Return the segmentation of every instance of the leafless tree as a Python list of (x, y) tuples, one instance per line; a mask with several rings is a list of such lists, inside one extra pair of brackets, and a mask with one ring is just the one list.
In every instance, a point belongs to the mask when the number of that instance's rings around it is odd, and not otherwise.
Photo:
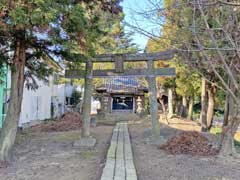
[[(211, 1), (201, 0), (180, 0), (170, 1), (169, 3), (165, 0), (165, 4), (160, 0), (148, 0), (148, 8), (144, 7), (143, 10), (136, 11), (137, 17), (133, 17), (134, 22), (126, 22), (126, 24), (134, 30), (137, 31), (154, 40), (160, 39), (162, 43), (166, 43), (169, 48), (175, 50), (184, 63), (188, 64), (190, 67), (198, 69), (203, 76), (210, 72), (214, 74), (218, 80), (218, 83), (214, 82), (217, 87), (223, 89), (229, 96), (229, 110), (228, 122), (226, 126), (223, 126), (222, 137), (220, 145), (221, 148), (220, 153), (221, 156), (231, 155), (235, 155), (233, 138), (240, 123), (240, 45), (240, 5), (239, 1), (216, 0)], [(158, 35), (154, 29), (147, 29), (141, 26), (141, 21), (147, 21), (159, 27), (159, 29), (168, 28), (176, 28), (174, 34), (166, 36), (160, 33)], [(210, 77), (205, 75), (206, 81), (211, 81)]]

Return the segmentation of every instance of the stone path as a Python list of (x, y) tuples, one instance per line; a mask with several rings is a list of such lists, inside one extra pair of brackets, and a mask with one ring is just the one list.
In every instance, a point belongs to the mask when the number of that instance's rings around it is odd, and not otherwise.
[(128, 130), (127, 123), (124, 123), (120, 122), (122, 123), (117, 123), (113, 131), (113, 133), (110, 146), (108, 150), (106, 163), (103, 172), (101, 179), (102, 180), (137, 180), (136, 170), (133, 162), (133, 158), (131, 144)]

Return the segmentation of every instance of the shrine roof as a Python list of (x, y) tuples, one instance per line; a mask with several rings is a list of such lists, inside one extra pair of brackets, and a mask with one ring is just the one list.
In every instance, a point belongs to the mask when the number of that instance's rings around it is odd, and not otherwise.
[(96, 86), (96, 91), (99, 92), (104, 91), (110, 93), (136, 93), (140, 91), (148, 92), (148, 89), (146, 85), (144, 85), (145, 83), (143, 79), (132, 77), (115, 77), (113, 78), (104, 78), (103, 80), (103, 84), (97, 87)]

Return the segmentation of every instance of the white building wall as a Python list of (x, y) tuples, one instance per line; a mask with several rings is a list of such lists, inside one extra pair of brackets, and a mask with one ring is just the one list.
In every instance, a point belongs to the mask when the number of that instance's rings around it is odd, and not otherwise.
[[(43, 120), (51, 118), (51, 103), (54, 102), (55, 109), (54, 115), (55, 117), (60, 116), (64, 113), (67, 109), (65, 105), (66, 103), (65, 101), (66, 97), (71, 97), (72, 93), (76, 90), (82, 90), (82, 86), (76, 86), (69, 83), (65, 84), (55, 85), (54, 82), (53, 76), (49, 76), (49, 82), (47, 83), (44, 82), (36, 79), (37, 83), (39, 87), (38, 89), (34, 91), (30, 89), (27, 89), (26, 86), (24, 87), (22, 103), (21, 112), (19, 122), (19, 124), (20, 128), (23, 124), (38, 120)], [(10, 90), (11, 78), (11, 73), (12, 72), (8, 71), (8, 86)], [(8, 94), (8, 97), (6, 97), (6, 101), (10, 98)]]
[(65, 86), (65, 97), (71, 97), (72, 93), (77, 89), (77, 86), (74, 86), (69, 83), (68, 82)]
[(19, 123), (19, 126), (22, 126), (22, 124), (27, 123), (31, 121), (38, 120), (42, 120), (47, 119), (51, 117), (51, 103), (52, 91), (51, 87), (47, 84), (40, 81), (37, 81), (39, 87), (36, 91), (30, 90), (29, 90), (25, 87), (23, 92), (23, 96), (21, 112)]
[(65, 101), (65, 84), (62, 84), (60, 85), (57, 86), (57, 91), (58, 107), (58, 114), (61, 115), (66, 111), (65, 104), (66, 104)]
[(91, 114), (97, 114), (97, 110), (101, 108), (101, 104), (99, 100), (95, 99), (92, 97), (91, 100)]
[(65, 84), (55, 85), (52, 76), (49, 77), (49, 82), (47, 83), (37, 80), (37, 84), (40, 85), (38, 89), (34, 91), (30, 89), (30, 90), (25, 87), (24, 88), (23, 95), (22, 106), (19, 123), (20, 128), (23, 124), (38, 120), (43, 120), (51, 118), (51, 103), (53, 103), (54, 108), (53, 117), (58, 117), (62, 115), (67, 109), (65, 105), (66, 103), (65, 101), (66, 97), (71, 97), (72, 94), (76, 89), (79, 90), (80, 86), (74, 86), (70, 84)]

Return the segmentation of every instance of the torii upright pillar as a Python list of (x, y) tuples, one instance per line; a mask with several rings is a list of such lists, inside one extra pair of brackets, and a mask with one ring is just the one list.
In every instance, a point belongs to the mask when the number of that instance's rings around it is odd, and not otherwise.
[(82, 133), (82, 137), (89, 137), (90, 135), (90, 128), (91, 110), (91, 99), (93, 90), (92, 77), (93, 79), (92, 74), (93, 64), (89, 59), (86, 63), (85, 78), (84, 92), (83, 107), (83, 124)]
[(160, 128), (158, 112), (157, 94), (156, 81), (156, 76), (152, 75), (154, 74), (154, 61), (150, 60), (148, 61), (147, 62), (149, 73), (151, 75), (147, 76), (147, 77), (149, 89), (149, 95), (150, 111), (151, 121), (152, 135), (155, 136), (160, 136)]

